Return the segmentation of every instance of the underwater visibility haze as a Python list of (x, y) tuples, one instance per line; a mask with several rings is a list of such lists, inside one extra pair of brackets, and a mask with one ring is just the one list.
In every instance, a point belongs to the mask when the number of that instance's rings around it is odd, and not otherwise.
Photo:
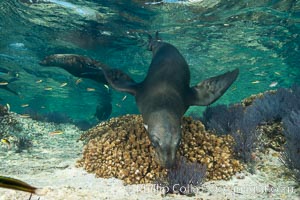
[[(158, 30), (163, 40), (176, 46), (188, 62), (191, 72), (191, 85), (195, 84), (202, 80), (236, 68), (240, 69), (239, 78), (231, 88), (216, 104), (228, 104), (238, 102), (249, 95), (280, 87), (289, 87), (300, 82), (299, 55), (299, 1), (233, 1), (211, 0), (194, 2), (182, 1), (165, 1), (160, 2), (144, 1), (106, 1), (20, 0), (4, 1), (0, 3), (0, 28), (1, 34), (0, 51), (1, 105), (10, 104), (11, 110), (18, 113), (27, 113), (31, 115), (57, 115), (79, 123), (85, 121), (93, 123), (98, 119), (103, 120), (109, 117), (138, 112), (132, 97), (128, 95), (112, 91), (103, 85), (87, 79), (80, 79), (59, 68), (47, 68), (38, 64), (46, 55), (61, 53), (81, 54), (127, 72), (137, 81), (142, 81), (146, 75), (151, 59), (151, 53), (146, 50), (147, 38), (147, 33), (153, 34)], [(189, 109), (199, 113), (204, 109), (197, 107)]]

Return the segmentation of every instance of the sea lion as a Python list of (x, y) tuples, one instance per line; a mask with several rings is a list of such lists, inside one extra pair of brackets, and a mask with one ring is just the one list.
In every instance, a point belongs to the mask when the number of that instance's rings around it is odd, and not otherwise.
[(61, 67), (74, 76), (82, 78), (87, 78), (95, 81), (100, 83), (107, 84), (106, 78), (105, 77), (101, 69), (103, 64), (98, 62), (97, 61), (87, 57), (79, 55), (73, 54), (54, 54), (44, 58), (43, 60), (38, 63), (43, 66)]
[(151, 63), (146, 77), (141, 83), (137, 83), (126, 74), (119, 70), (113, 69), (106, 66), (102, 68), (105, 76), (110, 86), (117, 90), (130, 93), (135, 96), (136, 103), (142, 115), (143, 119), (148, 131), (148, 135), (157, 155), (157, 159), (160, 165), (166, 168), (172, 167), (175, 162), (176, 153), (180, 143), (182, 134), (181, 125), (181, 119), (188, 108), (193, 105), (206, 106), (214, 102), (225, 93), (225, 92), (236, 79), (239, 73), (238, 69), (224, 73), (224, 74), (207, 79), (190, 88), (190, 74), (189, 67), (187, 63), (176, 47), (160, 40), (157, 33), (155, 38), (149, 37), (149, 43), (148, 48), (153, 54)]
[[(206, 106), (214, 102), (225, 93), (225, 92), (236, 79), (239, 73), (238, 69), (224, 73), (224, 74), (207, 79), (190, 88), (190, 74), (189, 67), (187, 63), (176, 47), (161, 40), (156, 32), (156, 38), (149, 37), (148, 50), (152, 51), (152, 60), (146, 78), (140, 83), (135, 82), (131, 77), (120, 70), (104, 65), (93, 64), (97, 67), (100, 67), (107, 81), (111, 87), (119, 91), (126, 92), (134, 96), (138, 107), (142, 115), (151, 143), (155, 150), (158, 163), (165, 168), (170, 168), (174, 165), (176, 158), (176, 153), (180, 143), (182, 134), (181, 125), (181, 121), (182, 117), (188, 108), (193, 105)], [(75, 62), (70, 67), (77, 66)]]

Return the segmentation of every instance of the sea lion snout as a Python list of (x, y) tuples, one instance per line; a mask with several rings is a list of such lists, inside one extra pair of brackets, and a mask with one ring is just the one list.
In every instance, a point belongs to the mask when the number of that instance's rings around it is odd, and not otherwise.
[(163, 150), (165, 151), (161, 151), (156, 149), (156, 159), (160, 166), (161, 166), (168, 169), (172, 167), (175, 163), (176, 159), (176, 155), (177, 149), (174, 150), (170, 149), (169, 151)]

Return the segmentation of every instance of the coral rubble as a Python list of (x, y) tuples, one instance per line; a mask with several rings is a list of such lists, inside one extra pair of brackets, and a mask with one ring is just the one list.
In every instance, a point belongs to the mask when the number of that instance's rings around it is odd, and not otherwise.
[(282, 122), (267, 122), (260, 125), (259, 124), (258, 131), (264, 134), (260, 138), (261, 143), (263, 148), (270, 148), (278, 152), (283, 151), (286, 140), (283, 131), (283, 127)]
[(12, 132), (16, 131), (20, 131), (21, 127), (20, 127), (16, 118), (13, 114), (9, 112), (9, 106), (4, 106), (0, 105), (0, 139), (7, 136), (8, 135)]
[[(123, 180), (126, 184), (149, 183), (167, 176), (167, 170), (158, 165), (155, 160), (154, 151), (149, 140), (140, 115), (127, 115), (116, 118), (113, 118), (106, 122), (101, 123), (95, 127), (89, 130), (81, 136), (81, 140), (86, 140), (87, 142), (83, 152), (83, 157), (78, 162), (78, 166), (82, 167), (89, 172), (95, 173), (97, 177), (105, 177), (103, 178), (115, 177)], [(222, 136), (218, 136), (206, 132), (202, 123), (189, 117), (184, 117), (182, 125), (183, 134), (181, 144), (178, 153), (178, 157), (183, 156), (189, 161), (194, 162), (198, 162), (206, 166), (207, 170), (207, 180), (213, 180), (228, 179), (237, 172), (243, 169), (242, 164), (233, 158), (233, 152), (232, 147), (233, 143), (233, 139), (230, 135)]]
[[(5, 141), (5, 144), (8, 145), (8, 146), (10, 150), (11, 144), (14, 148), (15, 152), (19, 153), (32, 147), (32, 142), (27, 135), (23, 135), (19, 134), (22, 130), (22, 125), (18, 120), (18, 118), (16, 114), (9, 111), (9, 105), (4, 106), (0, 105), (0, 137), (1, 141)], [(2, 143), (1, 146), (2, 148)]]

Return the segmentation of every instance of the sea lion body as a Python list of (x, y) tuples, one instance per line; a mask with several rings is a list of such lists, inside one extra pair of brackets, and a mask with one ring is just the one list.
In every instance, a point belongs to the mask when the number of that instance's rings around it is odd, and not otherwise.
[(136, 94), (136, 101), (141, 113), (144, 113), (143, 118), (146, 122), (148, 117), (147, 114), (152, 111), (164, 107), (164, 109), (171, 109), (175, 113), (179, 115), (183, 115), (188, 108), (184, 101), (184, 97), (186, 93), (189, 89), (190, 73), (188, 66), (185, 60), (182, 56), (174, 46), (166, 43), (160, 45), (159, 49), (153, 53), (153, 57), (146, 77), (143, 82), (141, 82)]
[(136, 99), (137, 105), (142, 115), (145, 124), (147, 124), (148, 128), (149, 137), (156, 150), (157, 156), (159, 163), (163, 163), (166, 168), (170, 167), (174, 164), (176, 153), (177, 152), (173, 150), (178, 148), (181, 137), (181, 119), (188, 107), (185, 103), (184, 95), (189, 90), (190, 72), (187, 64), (185, 60), (175, 47), (164, 42), (153, 54), (153, 57), (146, 77), (138, 89), (136, 95)]
[(84, 56), (73, 54), (54, 54), (44, 58), (39, 64), (43, 66), (51, 66), (58, 67), (62, 68), (74, 76), (82, 78), (87, 78), (95, 81), (98, 82), (106, 84), (107, 83), (103, 73), (101, 69), (101, 63), (98, 62), (90, 58)]

